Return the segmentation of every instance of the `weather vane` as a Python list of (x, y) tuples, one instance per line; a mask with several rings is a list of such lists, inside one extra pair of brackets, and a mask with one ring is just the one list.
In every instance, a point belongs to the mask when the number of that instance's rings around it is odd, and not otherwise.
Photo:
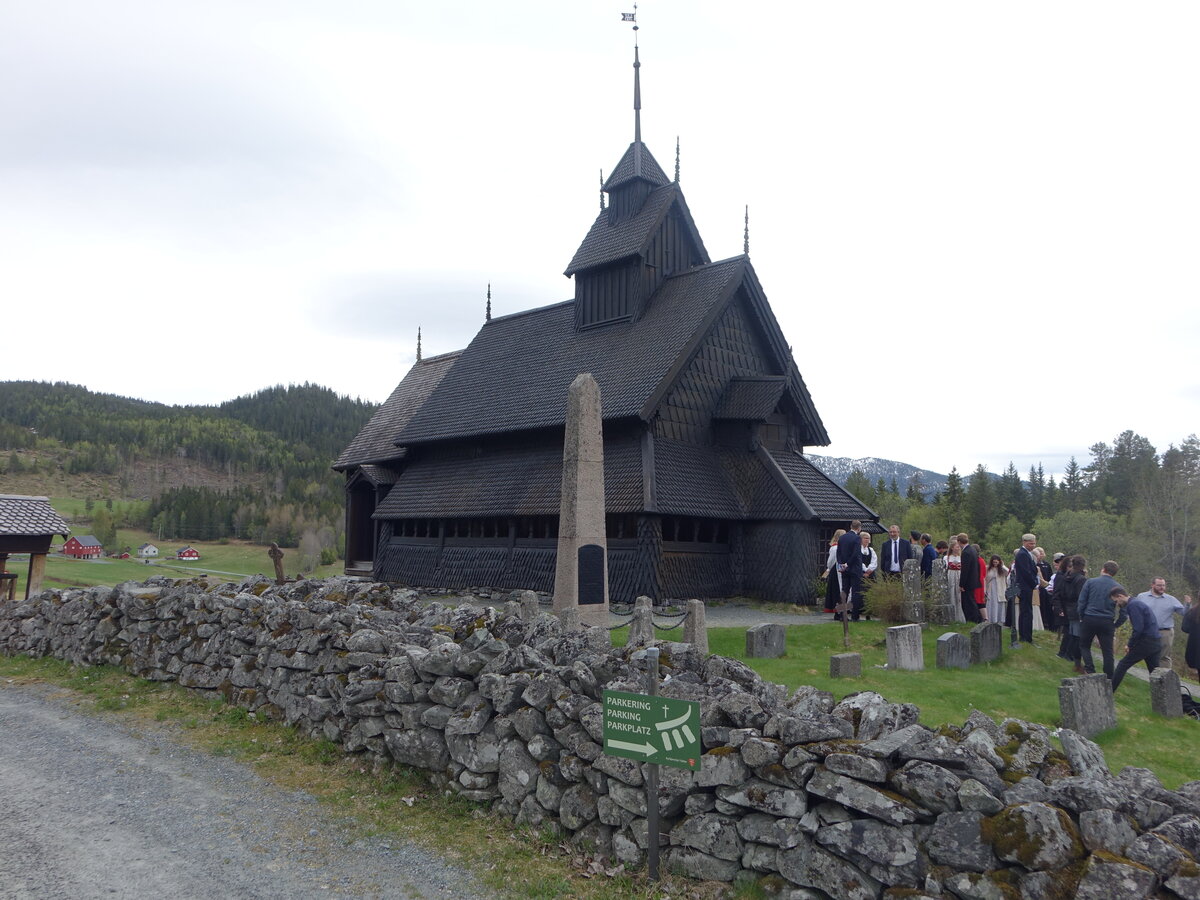
[[(622, 22), (633, 22), (632, 29), (635, 33), (639, 30), (636, 17), (637, 15), (637, 5), (635, 2), (633, 7), (634, 11), (631, 13), (622, 13)], [(636, 34), (635, 36), (635, 42), (636, 40)]]

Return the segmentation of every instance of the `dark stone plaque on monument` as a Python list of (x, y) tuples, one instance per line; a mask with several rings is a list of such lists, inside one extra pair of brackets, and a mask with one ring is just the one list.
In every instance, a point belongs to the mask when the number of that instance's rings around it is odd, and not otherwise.
[(578, 548), (578, 604), (583, 605), (604, 604), (604, 548), (596, 544), (586, 544)]

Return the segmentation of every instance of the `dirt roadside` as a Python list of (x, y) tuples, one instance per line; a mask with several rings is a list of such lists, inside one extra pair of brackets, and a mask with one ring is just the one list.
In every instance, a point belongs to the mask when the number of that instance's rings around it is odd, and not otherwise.
[(184, 748), (164, 732), (138, 730), (119, 719), (91, 716), (74, 705), (68, 693), (46, 685), (0, 682), (0, 898), (267, 898), (352, 897), (467, 898), (487, 896), (469, 874), (419, 847), (376, 839), (356, 840), (346, 824), (322, 818), (322, 809), (311, 795), (277, 788), (238, 763)]

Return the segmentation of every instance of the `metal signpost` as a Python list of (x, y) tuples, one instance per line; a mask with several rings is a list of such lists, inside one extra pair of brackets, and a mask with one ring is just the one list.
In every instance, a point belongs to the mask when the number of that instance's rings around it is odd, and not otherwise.
[(700, 767), (700, 706), (698, 702), (658, 697), (659, 648), (649, 648), (644, 652), (647, 663), (647, 694), (640, 694), (608, 690), (603, 691), (603, 749), (606, 754), (647, 762), (646, 775), (649, 877), (657, 881), (659, 852), (658, 765), (665, 765), (697, 771)]

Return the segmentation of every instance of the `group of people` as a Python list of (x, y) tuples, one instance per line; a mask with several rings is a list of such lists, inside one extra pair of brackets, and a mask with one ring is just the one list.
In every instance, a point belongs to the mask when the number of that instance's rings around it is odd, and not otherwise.
[[(954, 616), (961, 622), (997, 621), (1013, 629), (1013, 646), (1032, 643), (1034, 630), (1054, 629), (1062, 634), (1057, 656), (1073, 664), (1077, 674), (1095, 673), (1091, 649), (1094, 643), (1099, 645), (1104, 673), (1111, 679), (1114, 692), (1130, 667), (1143, 660), (1151, 670), (1159, 665), (1170, 666), (1176, 616), (1182, 616), (1181, 628), (1188, 636), (1185, 663), (1200, 676), (1200, 603), (1185, 595), (1183, 603), (1167, 592), (1164, 578), (1154, 577), (1149, 589), (1133, 598), (1115, 579), (1118, 563), (1106, 561), (1099, 575), (1089, 578), (1083, 556), (1055, 552), (1052, 565), (1034, 534), (1025, 533), (1009, 564), (997, 553), (984, 560), (981, 549), (963, 532), (934, 544), (930, 535), (911, 531), (908, 540), (901, 537), (899, 525), (892, 525), (878, 552), (871, 546), (871, 535), (855, 520), (848, 531), (839, 529), (831, 539), (823, 577), (826, 581), (825, 610), (839, 620), (844, 613), (855, 622), (863, 615), (865, 590), (873, 578), (899, 576), (907, 559), (918, 559), (923, 577), (932, 577), (934, 561), (941, 557), (945, 562), (952, 592), (959, 600)], [(1113, 644), (1116, 631), (1128, 618), (1133, 630), (1124, 656), (1115, 664)]]
[[(1150, 672), (1160, 666), (1172, 668), (1176, 617), (1180, 617), (1182, 630), (1188, 635), (1185, 651), (1185, 665), (1200, 677), (1200, 605), (1185, 594), (1183, 602), (1167, 592), (1165, 578), (1152, 578), (1149, 589), (1133, 596), (1116, 580), (1119, 564), (1110, 560), (1103, 564), (1099, 575), (1088, 578), (1085, 558), (1076, 555), (1061, 559), (1049, 586), (1065, 620), (1058, 656), (1073, 663), (1077, 674), (1093, 674), (1095, 670), (1092, 649), (1093, 643), (1098, 644), (1102, 659), (1102, 671), (1110, 679), (1114, 693), (1130, 668), (1143, 661)], [(1131, 631), (1121, 660), (1115, 662), (1114, 642), (1116, 632), (1128, 619)]]

